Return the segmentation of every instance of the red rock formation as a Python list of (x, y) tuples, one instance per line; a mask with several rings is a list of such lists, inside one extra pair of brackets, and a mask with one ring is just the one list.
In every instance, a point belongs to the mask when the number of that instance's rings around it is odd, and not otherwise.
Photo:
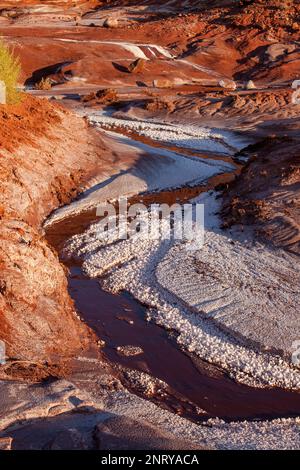
[(243, 170), (240, 176), (231, 184), (226, 194), (223, 212), (225, 217), (226, 225), (238, 224), (254, 226), (261, 237), (270, 241), (276, 246), (286, 249), (299, 255), (300, 251), (300, 146), (299, 139), (291, 138), (269, 138), (261, 143), (249, 148), (249, 154), (252, 158)]
[(0, 338), (6, 345), (8, 357), (40, 363), (59, 364), (90, 344), (91, 334), (87, 327), (77, 318), (73, 304), (68, 294), (66, 274), (56, 255), (42, 236), (41, 224), (47, 214), (59, 205), (69, 201), (77, 192), (82, 184), (93, 174), (110, 165), (109, 157), (98, 134), (89, 129), (82, 119), (51, 105), (48, 101), (25, 97), (21, 104), (10, 107), (0, 106), (0, 140), (1, 144), (0, 157), (0, 267)]
[[(126, 74), (129, 60), (134, 61), (134, 55), (127, 50), (117, 45), (113, 41), (139, 42), (167, 46), (178, 60), (173, 60), (153, 50), (154, 55), (144, 47), (143, 52), (150, 60), (138, 78), (149, 85), (156, 79), (213, 80), (217, 83), (222, 78), (246, 81), (250, 79), (264, 83), (282, 82), (296, 78), (300, 70), (298, 37), (299, 33), (300, 3), (296, 1), (285, 3), (276, 0), (256, 1), (209, 1), (183, 2), (144, 2), (148, 8), (141, 13), (138, 2), (109, 2), (116, 9), (99, 10), (98, 6), (108, 2), (72, 2), (46, 2), (57, 9), (51, 13), (28, 11), (23, 16), (11, 17), (7, 26), (3, 25), (4, 34), (11, 37), (12, 44), (20, 55), (24, 72), (24, 80), (28, 80), (35, 72), (53, 75), (53, 68), (60, 67), (56, 83), (76, 77), (88, 83), (112, 86), (116, 82), (136, 85), (136, 77)], [(120, 27), (113, 29), (102, 28), (101, 21), (115, 13), (120, 21)], [(82, 22), (72, 30), (69, 26), (79, 11), (82, 15)], [(15, 2), (5, 2), (7, 12)], [(109, 48), (98, 41), (112, 41)], [(21, 7), (38, 2), (19, 2)], [(130, 12), (122, 6), (131, 4)], [(64, 10), (63, 22), (59, 8)], [(189, 66), (189, 61), (199, 68)], [(283, 52), (274, 55), (274, 50)], [(47, 24), (52, 24), (51, 29), (47, 28)], [(64, 65), (65, 61), (72, 64)]]

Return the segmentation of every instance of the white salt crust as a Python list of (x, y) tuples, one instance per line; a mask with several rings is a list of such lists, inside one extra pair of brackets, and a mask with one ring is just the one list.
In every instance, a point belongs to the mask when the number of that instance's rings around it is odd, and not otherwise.
[(182, 187), (187, 185), (192, 186), (203, 184), (211, 177), (221, 173), (233, 171), (234, 167), (231, 163), (211, 158), (204, 158), (187, 156), (164, 149), (158, 149), (113, 132), (105, 131), (110, 146), (121, 155), (127, 154), (136, 155), (136, 161), (130, 166), (124, 166), (116, 169), (116, 173), (103, 178), (82, 194), (80, 198), (67, 206), (58, 209), (47, 221), (46, 226), (65, 217), (95, 207), (100, 203), (117, 199), (121, 196), (130, 196), (145, 192), (150, 192)]
[[(176, 330), (179, 334), (177, 340), (180, 345), (202, 358), (223, 368), (238, 381), (254, 386), (278, 386), (294, 389), (300, 388), (300, 372), (282, 357), (255, 350), (238, 341), (240, 329), (245, 336), (248, 330), (251, 335), (253, 328), (259, 332), (261, 319), (273, 308), (278, 310), (280, 316), (287, 295), (292, 294), (293, 303), (291, 309), (291, 327), (288, 331), (289, 322), (286, 318), (285, 329), (292, 339), (297, 325), (293, 323), (294, 314), (292, 307), (299, 301), (298, 294), (294, 290), (293, 282), (297, 282), (298, 269), (292, 267), (289, 257), (280, 252), (272, 253), (265, 247), (246, 242), (237, 242), (232, 246), (230, 236), (219, 233), (217, 226), (218, 220), (214, 214), (218, 207), (215, 197), (206, 195), (199, 198), (199, 202), (204, 203), (207, 210), (206, 224), (207, 229), (205, 246), (197, 251), (190, 251), (186, 249), (191, 242), (176, 242), (169, 240), (145, 240), (137, 236), (127, 240), (118, 241), (108, 235), (107, 240), (100, 240), (96, 223), (83, 234), (72, 238), (65, 249), (67, 253), (84, 257), (83, 268), (89, 277), (100, 277), (105, 274), (104, 288), (114, 293), (125, 290), (131, 293), (134, 297), (148, 306), (148, 317), (168, 329)], [(194, 270), (190, 273), (183, 269), (188, 266), (192, 257), (201, 262), (215, 263), (218, 269), (219, 253), (224, 253), (224, 266), (220, 272), (222, 288), (218, 286), (215, 293), (211, 284), (203, 290), (201, 284), (202, 273), (198, 279)], [(260, 295), (262, 312), (252, 310), (253, 317), (243, 313), (243, 304), (248, 309), (252, 294), (254, 301)], [(278, 326), (270, 320), (267, 339), (270, 343), (278, 338)], [(268, 289), (256, 287), (261, 281), (275, 284), (273, 301), (268, 300)], [(295, 277), (281, 289), (279, 280), (291, 274)], [(239, 277), (242, 287), (239, 289), (227, 281)], [(225, 308), (224, 324), (230, 329), (230, 334), (222, 330), (222, 312)], [(226, 325), (232, 311), (234, 326)], [(259, 277), (261, 267), (266, 265), (268, 269)], [(217, 310), (221, 312), (216, 322)], [(205, 303), (206, 315), (202, 311)], [(190, 286), (187, 281), (190, 274)], [(274, 273), (274, 262), (277, 268)], [(207, 278), (203, 284), (207, 286)], [(250, 287), (245, 289), (247, 282)]]
[(175, 123), (171, 124), (163, 122), (159, 123), (150, 120), (145, 121), (138, 119), (120, 119), (107, 115), (100, 111), (90, 112), (88, 116), (91, 123), (98, 125), (105, 129), (112, 129), (116, 127), (122, 128), (128, 131), (133, 131), (152, 140), (168, 143), (179, 147), (204, 151), (227, 154), (229, 155), (245, 146), (245, 140), (230, 132), (219, 129), (214, 129), (196, 126), (189, 124), (180, 125)]

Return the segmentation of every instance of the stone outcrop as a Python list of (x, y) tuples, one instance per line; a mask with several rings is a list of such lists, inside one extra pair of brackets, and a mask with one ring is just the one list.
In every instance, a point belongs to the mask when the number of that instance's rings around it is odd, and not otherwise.
[(128, 70), (131, 73), (139, 73), (143, 71), (145, 67), (146, 61), (145, 59), (139, 58), (133, 62), (129, 65)]
[(265, 139), (265, 140), (245, 150), (246, 155), (253, 157), (245, 167), (238, 178), (230, 184), (225, 196), (223, 212), (225, 219), (225, 226), (236, 224), (253, 225), (262, 239), (270, 241), (276, 246), (298, 255), (300, 254), (300, 223), (299, 210), (300, 192), (299, 188), (300, 178), (299, 164), (300, 160), (300, 143), (298, 138), (274, 138)]
[(232, 90), (236, 90), (237, 86), (237, 85), (233, 80), (227, 79), (223, 79), (219, 81), (219, 86), (225, 89)]
[(109, 17), (104, 21), (103, 26), (107, 28), (118, 28), (119, 25), (118, 22), (117, 18)]
[(46, 216), (58, 206), (70, 201), (88, 178), (101, 170), (109, 159), (99, 135), (88, 127), (84, 120), (53, 106), (45, 100), (37, 100), (27, 96), (18, 106), (0, 108), (1, 127), (0, 202), (0, 339), (5, 343), (7, 359), (31, 361), (35, 363), (59, 364), (79, 351), (89, 346), (91, 339), (91, 334), (88, 328), (77, 318), (73, 304), (68, 293), (65, 269), (59, 262), (57, 255), (48, 245), (42, 234), (41, 225)]

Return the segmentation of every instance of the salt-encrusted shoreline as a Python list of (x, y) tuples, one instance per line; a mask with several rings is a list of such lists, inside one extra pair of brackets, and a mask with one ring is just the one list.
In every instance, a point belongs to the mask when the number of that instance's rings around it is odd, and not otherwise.
[(209, 178), (225, 172), (234, 171), (234, 167), (230, 162), (208, 158), (204, 158), (182, 155), (178, 153), (161, 148), (155, 148), (114, 132), (105, 131), (105, 136), (107, 143), (121, 158), (126, 154), (135, 156), (135, 161), (130, 164), (121, 162), (121, 166), (117, 168), (116, 173), (102, 178), (95, 182), (93, 186), (85, 191), (78, 200), (55, 211), (46, 222), (45, 226), (62, 219), (73, 214), (77, 214), (84, 210), (95, 208), (99, 203), (115, 200), (122, 196), (131, 196), (146, 192), (155, 192), (188, 186), (193, 186), (205, 184)]
[[(88, 229), (83, 235), (73, 237), (68, 244), (66, 249), (67, 253), (85, 257), (83, 267), (89, 277), (98, 277), (106, 274), (104, 285), (106, 289), (112, 292), (128, 291), (137, 299), (149, 307), (148, 314), (154, 321), (168, 329), (176, 330), (179, 334), (177, 340), (180, 345), (202, 358), (227, 370), (230, 375), (239, 381), (254, 386), (279, 386), (285, 388), (300, 389), (300, 372), (282, 357), (260, 352), (241, 344), (235, 336), (224, 332), (212, 318), (208, 319), (197, 311), (194, 306), (188, 305), (187, 299), (180, 299), (179, 292), (176, 296), (172, 291), (172, 276), (178, 275), (178, 270), (163, 276), (163, 268), (162, 259), (166, 264), (168, 255), (173, 263), (177, 255), (183, 254), (190, 256), (186, 250), (188, 242), (175, 242), (168, 240), (159, 241), (155, 240), (146, 240), (136, 237), (123, 241), (117, 241), (111, 238), (104, 241), (99, 239), (97, 231), (97, 223)], [(204, 196), (198, 202), (204, 202), (209, 211), (207, 219), (212, 229), (218, 222), (214, 214), (218, 206), (214, 195)], [(213, 231), (207, 233), (206, 246), (199, 251), (201, 255), (210, 245), (216, 235), (220, 236), (218, 248), (221, 252), (223, 244), (227, 251), (231, 246), (233, 251), (240, 249)], [(259, 260), (263, 263), (263, 258), (270, 255), (266, 248), (261, 247)], [(183, 279), (180, 286), (184, 286)], [(280, 264), (278, 268), (280, 274)]]
[(86, 115), (90, 123), (105, 129), (111, 130), (117, 127), (125, 130), (135, 132), (140, 135), (156, 141), (167, 143), (183, 148), (226, 154), (231, 155), (240, 150), (250, 143), (250, 140), (235, 133), (222, 129), (214, 129), (206, 127), (201, 127), (186, 123), (186, 124), (159, 122), (148, 120), (142, 120), (138, 118), (124, 119), (111, 116), (107, 113), (97, 111), (86, 114), (86, 110), (80, 113)]

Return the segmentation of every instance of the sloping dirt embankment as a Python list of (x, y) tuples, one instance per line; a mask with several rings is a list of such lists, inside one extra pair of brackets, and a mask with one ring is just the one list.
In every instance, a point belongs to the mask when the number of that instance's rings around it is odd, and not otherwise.
[(45, 100), (40, 100), (27, 96), (20, 104), (8, 107), (0, 105), (0, 307), (0, 339), (5, 342), (7, 355), (9, 360), (6, 366), (6, 373), (10, 375), (19, 375), (27, 366), (44, 374), (44, 364), (57, 371), (65, 360), (81, 350), (88, 347), (93, 337), (88, 329), (76, 316), (74, 307), (67, 290), (67, 281), (64, 269), (53, 251), (43, 237), (41, 225), (46, 216), (55, 208), (70, 201), (89, 178), (110, 166), (110, 154), (106, 149), (98, 133), (89, 128), (85, 121), (58, 107), (53, 106)]
[(298, 137), (273, 137), (265, 140), (248, 148), (246, 152), (251, 158), (235, 181), (230, 184), (224, 200), (223, 213), (225, 221), (225, 226), (237, 224), (246, 225), (252, 225), (261, 237), (271, 242), (274, 246), (282, 248), (299, 255), (300, 251), (300, 173), (299, 165), (300, 159), (300, 142)]

